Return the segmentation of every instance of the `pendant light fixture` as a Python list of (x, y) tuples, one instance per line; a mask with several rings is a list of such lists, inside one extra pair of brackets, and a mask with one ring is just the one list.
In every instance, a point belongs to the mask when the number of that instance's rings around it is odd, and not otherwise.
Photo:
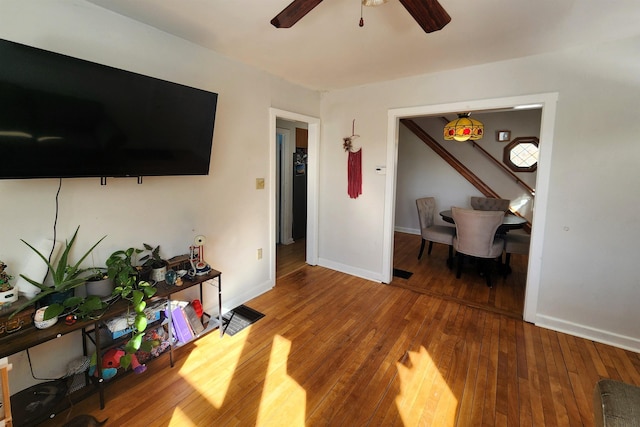
[(482, 123), (477, 120), (469, 118), (470, 113), (459, 113), (458, 118), (451, 121), (444, 127), (444, 140), (454, 140), (462, 142), (469, 140), (477, 140), (482, 138), (484, 133), (484, 127)]

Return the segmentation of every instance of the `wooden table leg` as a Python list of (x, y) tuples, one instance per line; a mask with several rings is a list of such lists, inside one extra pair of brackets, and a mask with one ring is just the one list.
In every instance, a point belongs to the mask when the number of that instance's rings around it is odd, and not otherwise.
[(13, 366), (7, 362), (7, 358), (2, 358), (0, 361), (0, 380), (2, 384), (2, 390), (4, 414), (4, 418), (0, 422), (0, 426), (12, 427), (13, 425), (12, 421), (11, 408), (9, 385), (8, 372)]

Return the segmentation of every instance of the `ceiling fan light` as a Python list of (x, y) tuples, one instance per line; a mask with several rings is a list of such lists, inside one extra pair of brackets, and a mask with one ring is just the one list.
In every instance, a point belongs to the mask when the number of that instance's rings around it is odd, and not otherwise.
[(369, 7), (372, 6), (378, 6), (388, 2), (388, 0), (362, 0), (362, 5), (365, 6)]
[(477, 140), (483, 138), (484, 128), (482, 123), (469, 117), (469, 113), (459, 113), (458, 118), (451, 121), (444, 127), (444, 140), (453, 140), (461, 142), (469, 140)]

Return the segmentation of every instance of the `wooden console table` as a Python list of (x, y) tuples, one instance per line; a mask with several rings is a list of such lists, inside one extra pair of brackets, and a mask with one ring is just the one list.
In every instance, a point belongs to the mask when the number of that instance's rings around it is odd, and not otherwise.
[[(88, 341), (94, 344), (97, 357), (97, 366), (101, 366), (99, 354), (107, 348), (115, 346), (126, 341), (130, 334), (120, 339), (105, 343), (101, 342), (100, 331), (106, 321), (127, 312), (128, 308), (128, 301), (118, 300), (110, 306), (98, 320), (80, 320), (72, 325), (68, 325), (61, 321), (46, 329), (38, 329), (32, 324), (13, 333), (7, 334), (0, 338), (0, 359), (9, 356), (63, 336), (81, 329), (83, 336), (83, 352), (85, 356), (89, 356)], [(218, 301), (218, 312), (217, 319), (213, 318), (207, 313), (202, 314), (208, 318), (205, 330), (192, 340), (194, 341), (217, 328), (220, 332), (221, 338), (223, 334), (221, 272), (212, 269), (208, 274), (196, 277), (191, 280), (184, 278), (181, 286), (169, 285), (164, 281), (156, 283), (157, 292), (153, 297), (147, 300), (148, 303), (165, 300), (170, 306), (173, 295), (195, 286), (199, 286), (201, 302), (203, 295), (203, 284), (210, 284), (217, 287)], [(76, 402), (96, 392), (100, 394), (100, 404), (103, 409), (105, 405), (104, 395), (105, 383), (101, 376), (101, 369), (97, 369), (98, 378), (91, 379), (86, 372), (86, 386), (70, 395), (70, 401)], [(182, 345), (176, 345), (170, 337), (169, 355), (171, 367), (174, 363), (173, 356), (174, 348)], [(169, 317), (168, 325), (169, 331), (169, 337), (173, 336), (171, 318)], [(56, 408), (56, 414), (65, 408)], [(155, 359), (148, 362), (153, 363)], [(117, 378), (124, 375), (119, 374)]]

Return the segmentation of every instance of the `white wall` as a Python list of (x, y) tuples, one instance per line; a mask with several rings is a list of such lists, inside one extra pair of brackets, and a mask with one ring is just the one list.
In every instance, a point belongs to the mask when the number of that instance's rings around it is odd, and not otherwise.
[[(452, 206), (468, 207), (470, 196), (482, 196), (481, 192), (474, 187), (421, 140), (404, 126), (400, 124), (399, 133), (395, 212), (395, 226), (397, 230), (416, 234), (420, 234), (415, 199), (432, 195), (426, 191), (435, 191), (437, 210), (448, 209)], [(529, 192), (477, 149), (473, 148), (470, 142), (445, 141), (443, 137), (443, 123), (442, 114), (436, 117), (417, 117), (413, 119), (419, 126), (491, 188), (502, 197), (512, 201), (512, 206), (520, 206), (519, 213), (531, 221), (532, 198)], [(495, 139), (496, 129), (509, 129), (512, 133), (512, 138), (528, 136), (539, 137), (540, 127), (540, 109), (498, 112), (473, 113), (472, 117), (484, 123), (485, 136), (476, 143), (502, 164), (503, 150), (509, 142), (500, 142)], [(513, 173), (535, 190), (536, 184), (536, 171)], [(437, 216), (437, 222), (444, 224)], [(448, 115), (452, 120), (456, 115)]]
[[(196, 234), (207, 235), (206, 260), (215, 268), (222, 271), (223, 303), (225, 311), (271, 288), (268, 260), (275, 249), (269, 245), (269, 181), (265, 190), (255, 190), (255, 178), (269, 176), (269, 108), (273, 107), (318, 117), (320, 97), (318, 93), (293, 85), (189, 43), (80, 0), (3, 0), (0, 4), (0, 38), (18, 42), (219, 93), (210, 175), (202, 177), (148, 177), (141, 186), (133, 179), (108, 179), (108, 186), (99, 186), (99, 179), (65, 179), (62, 183), (57, 231), (59, 238), (66, 239), (80, 225), (76, 254), (81, 254), (103, 235), (108, 236), (94, 252), (95, 265), (102, 265), (109, 254), (117, 249), (131, 246), (140, 247), (143, 242), (161, 246), (161, 254), (166, 257), (186, 253)], [(0, 191), (4, 202), (0, 214), (0, 258), (8, 264), (10, 273), (16, 275), (23, 271), (31, 252), (19, 239), (33, 242), (52, 237), (58, 180), (0, 180)], [(32, 350), (32, 357), (37, 376), (55, 377), (64, 373), (67, 361), (78, 354), (68, 354), (68, 348), (78, 349), (79, 337), (73, 334)], [(25, 353), (9, 358), (14, 367), (11, 376), (12, 393), (31, 384)], [(203, 302), (207, 308), (217, 307), (212, 288)], [(263, 248), (263, 260), (257, 260), (256, 251)]]
[[(320, 228), (320, 263), (377, 280), (382, 278), (383, 235), (385, 179), (374, 171), (375, 166), (396, 161), (386, 153), (387, 111), (391, 109), (552, 92), (559, 93), (551, 164), (546, 227), (542, 230), (543, 244), (536, 324), (640, 351), (640, 310), (636, 309), (640, 296), (640, 285), (633, 262), (640, 236), (640, 221), (637, 212), (640, 177), (634, 167), (640, 157), (640, 145), (636, 140), (640, 125), (637, 119), (640, 90), (640, 59), (637, 54), (640, 36), (572, 50), (330, 92), (322, 100), (323, 129), (321, 159)], [(353, 117), (363, 146), (363, 196), (353, 201), (346, 194), (346, 156), (341, 147), (342, 137), (349, 135)], [(425, 187), (425, 193), (439, 194), (437, 188)]]

